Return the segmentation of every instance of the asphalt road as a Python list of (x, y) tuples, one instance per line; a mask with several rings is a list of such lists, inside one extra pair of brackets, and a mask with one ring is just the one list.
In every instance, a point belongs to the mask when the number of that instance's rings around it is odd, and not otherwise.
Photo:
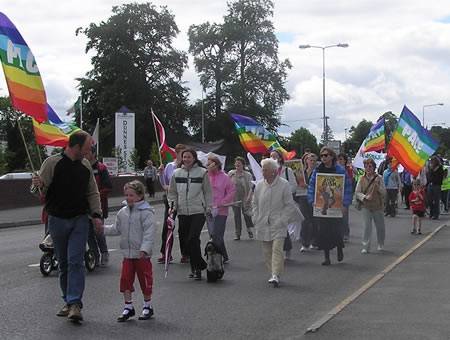
[[(97, 339), (139, 339), (143, 338), (170, 339), (180, 338), (185, 339), (276, 339), (295, 338), (328, 339), (401, 339), (416, 327), (428, 331), (424, 324), (430, 318), (410, 309), (412, 305), (445, 302), (443, 309), (447, 316), (450, 309), (448, 289), (440, 300), (438, 295), (430, 302), (425, 288), (421, 291), (420, 278), (435, 282), (434, 275), (440, 277), (441, 283), (445, 284), (443, 273), (448, 275), (448, 256), (445, 241), (450, 239), (449, 231), (443, 230), (382, 280), (315, 333), (304, 335), (306, 329), (377, 274), (444, 221), (426, 221), (423, 229), (425, 233), (422, 237), (410, 235), (410, 214), (402, 210), (397, 218), (386, 218), (386, 252), (364, 255), (359, 252), (362, 230), (359, 212), (352, 210), (350, 217), (351, 238), (344, 251), (344, 263), (336, 264), (334, 252), (331, 267), (321, 267), (322, 252), (315, 251), (300, 253), (298, 244), (293, 248), (293, 259), (287, 262), (280, 289), (275, 289), (267, 284), (268, 275), (263, 264), (261, 247), (257, 241), (247, 239), (246, 235), (239, 241), (233, 241), (234, 227), (231, 212), (227, 223), (226, 242), (231, 261), (227, 264), (224, 280), (215, 284), (188, 280), (189, 265), (179, 263), (179, 247), (177, 238), (174, 247), (175, 264), (171, 265), (168, 277), (164, 279), (164, 266), (155, 263), (158, 256), (160, 228), (157, 232), (158, 241), (154, 248), (154, 287), (153, 302), (156, 317), (148, 321), (130, 321), (124, 324), (117, 323), (116, 318), (122, 311), (122, 297), (118, 290), (121, 260), (121, 253), (116, 250), (111, 251), (110, 265), (106, 268), (98, 268), (87, 276), (83, 312), (85, 320), (80, 327), (54, 315), (62, 305), (56, 272), (49, 277), (42, 277), (37, 266), (41, 253), (37, 246), (43, 230), (42, 225), (0, 230), (0, 321), (0, 339), (81, 339), (93, 337)], [(437, 329), (430, 329), (428, 334), (434, 334), (439, 337), (415, 337), (419, 339), (441, 339), (450, 327), (446, 324)], [(386, 336), (386, 328), (380, 329), (380, 324), (402, 330), (393, 337)], [(134, 298), (135, 306), (140, 312), (142, 297), (137, 284)], [(419, 287), (412, 293), (402, 293), (402, 285), (412, 288), (410, 276)], [(109, 249), (118, 249), (118, 238), (108, 237)], [(156, 205), (157, 225), (161, 226), (162, 206)], [(202, 236), (203, 246), (208, 236), (205, 231)], [(431, 252), (427, 251), (434, 242), (438, 242)], [(395, 311), (396, 319), (389, 315)], [(433, 292), (439, 291), (435, 285)], [(404, 339), (415, 339), (410, 336)]]

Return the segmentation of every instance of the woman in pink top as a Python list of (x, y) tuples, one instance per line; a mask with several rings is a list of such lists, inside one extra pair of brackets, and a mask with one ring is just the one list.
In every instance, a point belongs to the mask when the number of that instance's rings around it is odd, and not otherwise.
[(225, 246), (224, 239), (224, 235), (229, 206), (234, 201), (235, 191), (234, 185), (226, 173), (222, 171), (222, 165), (219, 159), (213, 155), (209, 155), (207, 163), (208, 174), (212, 190), (213, 198), (213, 202), (212, 221), (208, 225), (208, 230), (213, 242), (224, 257), (224, 263), (228, 262), (229, 258)]

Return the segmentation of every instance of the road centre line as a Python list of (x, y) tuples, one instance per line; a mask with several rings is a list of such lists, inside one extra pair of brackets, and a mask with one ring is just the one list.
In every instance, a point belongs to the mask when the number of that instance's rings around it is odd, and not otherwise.
[(448, 225), (442, 224), (433, 231), (422, 240), (408, 250), (402, 255), (389, 265), (383, 270), (377, 274), (361, 287), (356, 291), (342, 301), (321, 318), (315, 322), (306, 330), (305, 334), (317, 332), (321, 327), (333, 318), (345, 308), (379, 281), (414, 252), (424, 244), (428, 241), (444, 227)]

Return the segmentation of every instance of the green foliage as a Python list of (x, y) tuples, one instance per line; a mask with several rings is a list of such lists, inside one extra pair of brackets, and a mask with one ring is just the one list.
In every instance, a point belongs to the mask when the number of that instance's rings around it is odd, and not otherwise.
[(355, 126), (351, 126), (349, 133), (349, 137), (345, 140), (343, 144), (344, 152), (348, 154), (355, 155), (358, 150), (360, 146), (364, 140), (367, 136), (373, 124), (372, 122), (364, 119)]
[(130, 156), (130, 158), (128, 162), (130, 167), (135, 171), (138, 171), (140, 162), (140, 158), (139, 153), (138, 153), (136, 148), (135, 148), (131, 151)]
[(314, 153), (319, 154), (319, 148), (316, 137), (307, 129), (302, 127), (302, 128), (298, 129), (291, 133), (290, 139), (290, 143), (291, 147), (295, 150), (297, 154), (297, 158), (302, 156), (305, 152), (305, 149), (310, 149)]
[[(0, 97), (0, 134), (3, 140), (6, 140), (6, 148), (2, 153), (3, 161), (0, 161), (0, 170), (2, 167), (4, 172), (25, 171), (31, 171), (34, 166), (35, 170), (40, 168), (41, 160), (46, 157), (44, 148), (36, 145), (34, 135), (31, 119), (17, 111), (11, 105), (9, 97)], [(33, 164), (30, 163), (20, 131), (19, 126), (19, 122), (22, 129), (27, 147)]]
[(86, 52), (95, 53), (91, 59), (93, 67), (78, 83), (83, 95), (83, 119), (87, 124), (86, 130), (93, 130), (98, 116), (100, 120), (100, 154), (109, 154), (114, 145), (114, 115), (120, 107), (127, 106), (131, 111), (136, 113), (136, 148), (141, 160), (145, 159), (154, 136), (152, 120), (150, 114), (151, 107), (164, 124), (176, 133), (187, 134), (187, 130), (184, 125), (187, 109), (187, 90), (180, 79), (187, 64), (187, 54), (173, 47), (173, 41), (179, 32), (173, 16), (165, 6), (156, 7), (150, 3), (132, 3), (113, 7), (111, 16), (98, 24), (92, 23), (87, 27), (77, 29), (76, 33), (85, 35), (88, 40)]
[(159, 151), (156, 143), (152, 143), (150, 153), (150, 160), (152, 160), (153, 164), (157, 167), (159, 167), (160, 163), (160, 160)]
[(450, 128), (444, 128), (441, 126), (433, 126), (430, 131), (431, 131), (432, 136), (439, 142), (439, 146), (436, 152), (438, 154), (442, 155), (445, 159), (450, 159)]

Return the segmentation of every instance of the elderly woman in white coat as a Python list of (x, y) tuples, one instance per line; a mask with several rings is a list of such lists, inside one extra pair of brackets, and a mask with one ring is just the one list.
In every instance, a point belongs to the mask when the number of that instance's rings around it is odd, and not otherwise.
[(275, 160), (267, 158), (261, 161), (263, 179), (256, 184), (253, 201), (253, 221), (256, 233), (256, 239), (262, 242), (263, 251), (266, 265), (271, 275), (268, 281), (276, 287), (279, 285), (280, 277), (284, 268), (283, 244), (286, 236), (288, 224), (294, 221), (301, 221), (303, 217), (293, 199), (289, 183), (278, 175), (278, 164)]

